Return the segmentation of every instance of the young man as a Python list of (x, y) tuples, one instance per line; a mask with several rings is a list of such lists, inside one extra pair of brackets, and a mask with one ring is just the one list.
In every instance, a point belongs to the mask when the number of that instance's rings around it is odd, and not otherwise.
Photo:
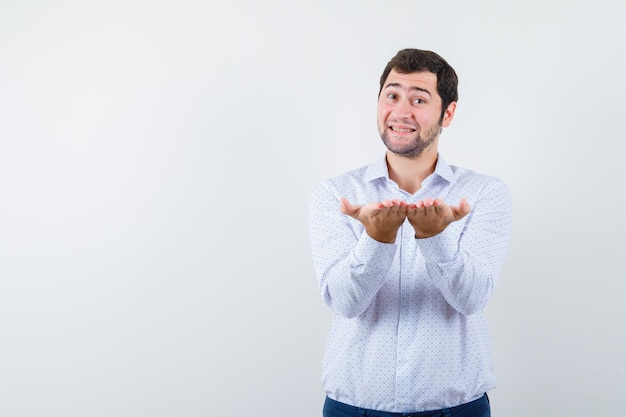
[(324, 360), (322, 382), (327, 396), (324, 408), (324, 417), (372, 415), (381, 416), (427, 412), (418, 416), (490, 416), (490, 409), (486, 393), (495, 387), (488, 327), (482, 312), (491, 295), (505, 258), (511, 227), (511, 198), (506, 185), (499, 179), (447, 164), (437, 152), (441, 130), (451, 124), (457, 105), (457, 76), (452, 67), (440, 56), (430, 51), (404, 49), (391, 59), (381, 76), (378, 103), (378, 130), (387, 150), (384, 157), (372, 164), (323, 182), (315, 190), (310, 201), (309, 230), (314, 263), (322, 297), (334, 314)]

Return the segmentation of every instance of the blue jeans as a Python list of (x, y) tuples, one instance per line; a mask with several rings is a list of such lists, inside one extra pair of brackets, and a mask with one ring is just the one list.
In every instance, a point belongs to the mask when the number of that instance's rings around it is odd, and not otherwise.
[(323, 409), (323, 417), (491, 417), (489, 400), (486, 393), (480, 398), (471, 402), (450, 408), (439, 410), (421, 412), (399, 413), (387, 412), (365, 409), (345, 404), (326, 397)]

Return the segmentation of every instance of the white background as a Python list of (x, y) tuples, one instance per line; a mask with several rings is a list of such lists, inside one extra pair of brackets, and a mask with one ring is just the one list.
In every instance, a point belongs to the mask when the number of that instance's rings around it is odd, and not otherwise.
[(402, 47), (436, 50), (454, 66), (460, 78), (460, 99), (454, 123), (443, 133), (440, 150), (448, 162), (498, 176), (508, 182), (514, 196), (514, 232), (505, 270), (487, 312), (492, 327), (498, 386), (491, 394), (494, 416), (621, 416), (626, 403), (624, 221), (623, 130), (626, 62), (623, 1), (559, 2), (532, 0), (524, 2), (358, 1), (230, 1), (220, 5), (198, 0), (53, 1), (3, 0), (0, 4), (0, 416), (321, 416), (320, 367), (330, 316), (318, 293), (307, 241), (306, 212), (311, 189), (322, 179), (371, 162), (384, 152), (374, 124), (378, 78), (387, 61)]

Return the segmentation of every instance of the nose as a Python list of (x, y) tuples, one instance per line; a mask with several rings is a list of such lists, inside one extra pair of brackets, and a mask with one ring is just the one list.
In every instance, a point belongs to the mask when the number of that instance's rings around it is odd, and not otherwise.
[(401, 100), (396, 103), (396, 105), (394, 108), (393, 112), (396, 117), (403, 118), (408, 118), (412, 115), (412, 111), (411, 104), (408, 100)]

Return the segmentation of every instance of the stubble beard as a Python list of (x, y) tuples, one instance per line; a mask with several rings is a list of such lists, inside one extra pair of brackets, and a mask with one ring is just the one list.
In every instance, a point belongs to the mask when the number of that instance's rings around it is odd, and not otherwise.
[(383, 142), (389, 151), (395, 154), (409, 158), (417, 158), (437, 139), (440, 133), (441, 127), (438, 123), (431, 129), (422, 135), (421, 129), (417, 131), (417, 136), (413, 141), (400, 145), (392, 143), (388, 136), (388, 130), (385, 129), (380, 135)]

